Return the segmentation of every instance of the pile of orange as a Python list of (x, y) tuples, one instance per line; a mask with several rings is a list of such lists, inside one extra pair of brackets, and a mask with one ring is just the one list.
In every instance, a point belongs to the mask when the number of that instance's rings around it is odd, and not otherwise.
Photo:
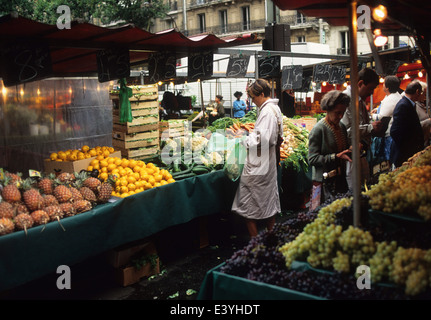
[(99, 178), (104, 181), (106, 181), (110, 175), (113, 175), (115, 180), (115, 188), (112, 194), (113, 196), (124, 197), (156, 187), (175, 182), (170, 173), (166, 169), (161, 169), (151, 162), (147, 163), (143, 161), (139, 160), (115, 157), (111, 157), (103, 158), (100, 155), (90, 162), (90, 166), (86, 170), (91, 171), (95, 169), (99, 170)]
[(102, 156), (105, 158), (107, 157), (115, 151), (113, 147), (103, 146), (97, 146), (91, 149), (88, 145), (84, 145), (79, 149), (70, 149), (62, 151), (54, 152), (50, 154), (50, 160), (55, 161), (73, 161), (86, 159), (97, 156)]

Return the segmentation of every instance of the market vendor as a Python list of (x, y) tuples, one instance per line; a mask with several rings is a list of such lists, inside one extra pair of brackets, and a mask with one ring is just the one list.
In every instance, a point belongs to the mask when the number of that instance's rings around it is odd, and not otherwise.
[(242, 92), (238, 91), (237, 90), (234, 94), (234, 95), (236, 99), (233, 103), (233, 112), (234, 118), (240, 118), (244, 117), (245, 113), (247, 107), (245, 101), (241, 99), (242, 95)]
[(223, 105), (223, 96), (219, 95), (216, 95), (215, 100), (215, 105), (213, 109), (209, 114), (209, 125), (213, 125), (211, 124), (216, 120), (225, 116), (225, 111)]
[(250, 237), (257, 236), (258, 232), (257, 225), (258, 220), (265, 221), (268, 230), (271, 230), (275, 222), (275, 215), (281, 211), (281, 208), (277, 181), (278, 155), (283, 135), (283, 117), (278, 104), (278, 99), (270, 98), (271, 88), (268, 82), (263, 79), (257, 79), (253, 84), (248, 87), (247, 92), (259, 110), (253, 131), (242, 141), (247, 150), (247, 154), (242, 172), (231, 210), (244, 218)]
[(349, 155), (351, 151), (346, 127), (341, 121), (346, 110), (350, 103), (350, 97), (338, 90), (334, 90), (325, 94), (321, 102), (321, 108), (326, 111), (326, 117), (320, 120), (311, 130), (309, 136), (309, 150), (308, 157), (309, 165), (312, 166), (312, 178), (313, 184), (310, 209), (311, 211), (318, 207), (322, 203), (339, 193), (344, 193), (348, 191), (348, 187), (346, 179), (346, 162), (352, 162)]

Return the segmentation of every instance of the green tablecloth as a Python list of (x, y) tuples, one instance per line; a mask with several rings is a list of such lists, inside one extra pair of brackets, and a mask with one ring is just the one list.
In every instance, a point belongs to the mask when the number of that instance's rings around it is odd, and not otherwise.
[(55, 273), (59, 265), (72, 265), (92, 256), (99, 254), (123, 244), (147, 237), (171, 226), (187, 222), (197, 217), (213, 214), (226, 210), (230, 210), (237, 185), (226, 178), (222, 171), (217, 171), (145, 191), (114, 202), (97, 206), (93, 210), (71, 217), (65, 218), (60, 220), (65, 232), (57, 221), (48, 223), (42, 233), (43, 226), (34, 227), (28, 230), (27, 236), (21, 231), (0, 237), (0, 291), (17, 286), (51, 273)]
[(254, 281), (220, 272), (220, 268), (224, 265), (222, 264), (207, 272), (200, 289), (197, 299), (200, 300), (324, 300), (323, 298), (265, 283)]

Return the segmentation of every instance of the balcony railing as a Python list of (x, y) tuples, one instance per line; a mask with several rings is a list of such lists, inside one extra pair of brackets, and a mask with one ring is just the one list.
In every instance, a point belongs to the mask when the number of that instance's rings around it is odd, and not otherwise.
[[(242, 23), (228, 24), (223, 26), (217, 25), (219, 26), (206, 26), (206, 32), (211, 33), (218, 35), (244, 32), (256, 30), (260, 29), (264, 29), (265, 25), (265, 19), (259, 20), (253, 20), (246, 24)], [(198, 29), (189, 29), (188, 35), (199, 34), (201, 29), (197, 28)]]

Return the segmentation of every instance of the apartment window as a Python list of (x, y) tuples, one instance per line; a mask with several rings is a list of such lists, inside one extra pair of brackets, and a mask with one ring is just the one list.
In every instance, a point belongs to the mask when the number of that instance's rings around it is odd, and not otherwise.
[(220, 19), (221, 33), (227, 33), (228, 31), (228, 26), (227, 28), (228, 23), (227, 16), (227, 10), (221, 10), (220, 13)]
[(200, 33), (202, 33), (206, 32), (206, 24), (205, 19), (205, 15), (204, 13), (202, 14), (198, 14), (198, 20)]
[(297, 24), (305, 23), (306, 21), (305, 22), (305, 17), (302, 13), (298, 12), (297, 11), (296, 16)]
[(250, 7), (248, 6), (244, 6), (246, 7), (242, 7), (242, 29), (243, 31), (252, 29), (251, 28), (250, 25)]
[(339, 54), (349, 54), (349, 33), (346, 31), (341, 31), (340, 34), (340, 50)]
[(198, 5), (205, 4), (205, 0), (196, 0), (196, 4)]
[(305, 36), (303, 35), (301, 36), (297, 36), (297, 42), (305, 42)]

